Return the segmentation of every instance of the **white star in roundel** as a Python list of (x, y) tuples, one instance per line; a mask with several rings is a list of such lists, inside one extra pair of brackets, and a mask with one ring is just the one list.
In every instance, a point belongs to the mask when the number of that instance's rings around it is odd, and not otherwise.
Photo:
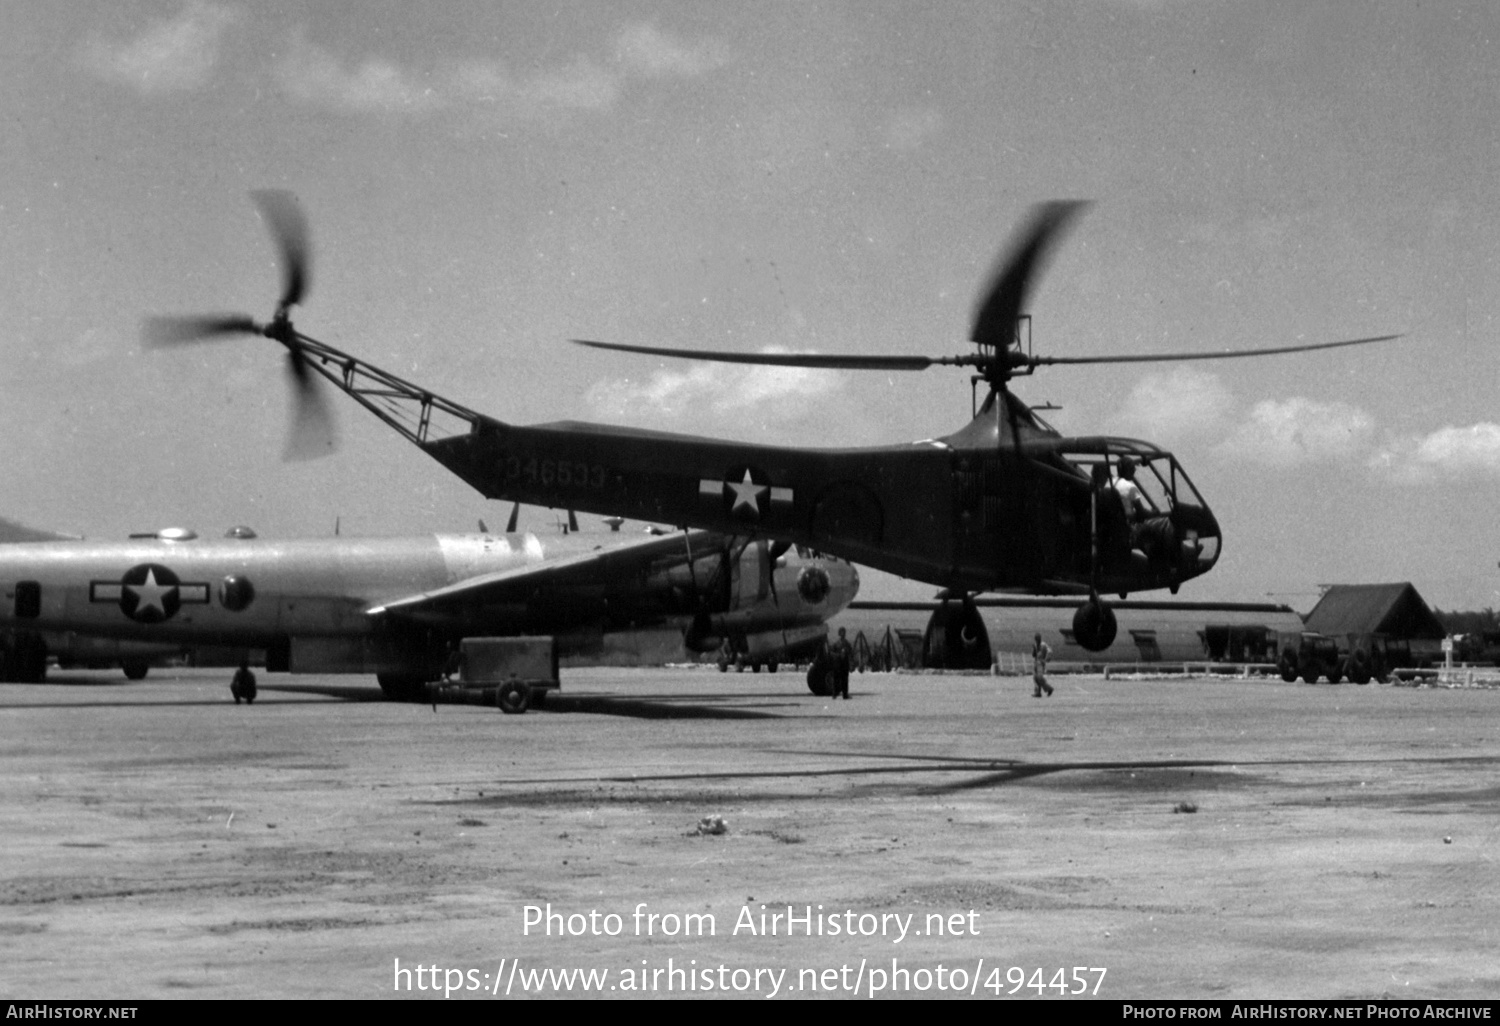
[(137, 597), (137, 604), (134, 616), (138, 618), (148, 610), (154, 608), (164, 620), (167, 614), (163, 598), (176, 589), (177, 585), (159, 585), (155, 580), (154, 570), (148, 570), (145, 581), (139, 584), (127, 584), (123, 586)]
[(736, 513), (743, 507), (748, 507), (757, 518), (762, 514), (759, 504), (759, 497), (769, 491), (768, 486), (755, 483), (752, 478), (748, 467), (741, 482), (726, 481), (725, 485), (735, 493), (735, 498), (730, 510), (731, 514)]

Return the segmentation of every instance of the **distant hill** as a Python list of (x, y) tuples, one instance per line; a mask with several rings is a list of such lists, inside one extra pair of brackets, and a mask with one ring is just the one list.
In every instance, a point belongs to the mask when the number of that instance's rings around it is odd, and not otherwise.
[(0, 543), (65, 540), (77, 540), (79, 536), (60, 533), (31, 528), (0, 516)]

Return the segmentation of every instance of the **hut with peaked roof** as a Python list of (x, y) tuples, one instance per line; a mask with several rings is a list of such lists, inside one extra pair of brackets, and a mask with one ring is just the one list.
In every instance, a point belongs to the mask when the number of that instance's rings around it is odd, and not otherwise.
[(1332, 585), (1306, 617), (1306, 629), (1331, 636), (1375, 633), (1410, 642), (1414, 654), (1435, 652), (1446, 633), (1443, 625), (1410, 582), (1386, 584)]

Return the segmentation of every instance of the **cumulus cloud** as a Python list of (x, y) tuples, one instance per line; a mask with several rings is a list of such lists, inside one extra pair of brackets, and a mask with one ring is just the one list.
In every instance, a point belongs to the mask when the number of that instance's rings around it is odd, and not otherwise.
[(617, 37), (615, 49), (617, 61), (624, 69), (644, 77), (659, 78), (672, 77), (691, 78), (716, 70), (729, 62), (728, 48), (718, 41), (702, 41), (689, 44), (646, 23), (624, 28)]
[(1147, 374), (1139, 380), (1110, 424), (1111, 431), (1145, 438), (1174, 448), (1185, 444), (1210, 449), (1216, 457), (1274, 467), (1286, 467), (1363, 458), (1373, 443), (1376, 424), (1370, 413), (1349, 404), (1298, 397), (1257, 402), (1247, 410), (1217, 374), (1181, 365), (1168, 372)]
[(224, 35), (242, 16), (234, 9), (202, 0), (192, 0), (175, 18), (155, 21), (134, 39), (122, 42), (93, 38), (81, 50), (78, 61), (85, 69), (103, 80), (127, 86), (149, 95), (192, 90), (208, 82), (218, 61)]
[(1500, 423), (1483, 422), (1468, 426), (1447, 426), (1425, 435), (1382, 436), (1373, 414), (1352, 404), (1297, 396), (1245, 405), (1216, 374), (1181, 365), (1168, 372), (1143, 375), (1106, 427), (1108, 432), (1143, 438), (1171, 448), (1187, 448), (1220, 459), (1278, 469), (1318, 465), (1368, 469), (1374, 479), (1397, 485), (1416, 485), (1441, 482), (1489, 482), (1500, 479)]
[(278, 66), (277, 75), (285, 91), (294, 98), (323, 105), (345, 113), (372, 111), (416, 113), (441, 106), (444, 102), (430, 76), (411, 73), (390, 62), (372, 58), (347, 69), (329, 52), (309, 42), (300, 34), (293, 39), (288, 52)]
[[(841, 379), (835, 373), (810, 369), (703, 363), (680, 370), (662, 369), (643, 382), (626, 379), (600, 382), (590, 389), (585, 400), (600, 419), (621, 420), (649, 427), (667, 424), (691, 425), (706, 419), (738, 424), (778, 422), (805, 417), (815, 405), (812, 401), (829, 395), (841, 388)], [(788, 352), (783, 348), (769, 347), (762, 352)]]
[(1448, 426), (1425, 436), (1412, 436), (1389, 440), (1370, 457), (1369, 464), (1400, 484), (1423, 484), (1443, 480), (1458, 480), (1478, 477), (1488, 479), (1500, 478), (1500, 424), (1483, 422), (1467, 427)]
[(415, 115), (440, 110), (488, 111), (516, 117), (535, 117), (554, 110), (608, 110), (634, 81), (699, 77), (725, 65), (729, 59), (725, 45), (714, 40), (686, 41), (646, 24), (629, 25), (616, 35), (611, 58), (580, 56), (554, 67), (517, 75), (502, 61), (475, 60), (422, 69), (407, 68), (377, 56), (350, 63), (299, 35), (277, 67), (277, 77), (286, 93), (297, 100), (346, 113), (374, 112)]
[(1168, 372), (1145, 374), (1132, 390), (1113, 421), (1112, 430), (1161, 442), (1170, 445), (1182, 441), (1221, 437), (1237, 402), (1217, 374), (1185, 366), (1179, 366)]
[(1359, 456), (1367, 449), (1374, 432), (1374, 419), (1363, 410), (1342, 402), (1325, 402), (1302, 397), (1293, 397), (1283, 401), (1268, 400), (1257, 403), (1219, 447), (1228, 454), (1255, 462), (1276, 467), (1296, 466), (1314, 462), (1346, 460)]

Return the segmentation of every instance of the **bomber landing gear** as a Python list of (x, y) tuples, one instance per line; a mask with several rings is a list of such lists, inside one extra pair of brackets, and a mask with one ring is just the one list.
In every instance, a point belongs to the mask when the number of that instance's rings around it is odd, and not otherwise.
[(831, 696), (833, 692), (831, 663), (820, 653), (814, 660), (807, 672), (806, 681), (809, 689), (815, 696), (822, 697)]
[(427, 702), (426, 681), (420, 675), (399, 673), (377, 673), (377, 681), (386, 699), (390, 701), (407, 702)]
[(13, 636), (8, 643), (0, 643), (0, 680), (12, 683), (43, 683), (46, 677), (48, 652), (42, 635), (31, 633), (20, 633)]
[(235, 674), (230, 685), (230, 691), (237, 705), (243, 700), (247, 704), (254, 702), (257, 693), (256, 676), (246, 667), (242, 666)]
[(132, 681), (138, 681), (144, 679), (149, 673), (149, 663), (143, 659), (130, 658), (123, 661), (122, 669), (126, 678)]

